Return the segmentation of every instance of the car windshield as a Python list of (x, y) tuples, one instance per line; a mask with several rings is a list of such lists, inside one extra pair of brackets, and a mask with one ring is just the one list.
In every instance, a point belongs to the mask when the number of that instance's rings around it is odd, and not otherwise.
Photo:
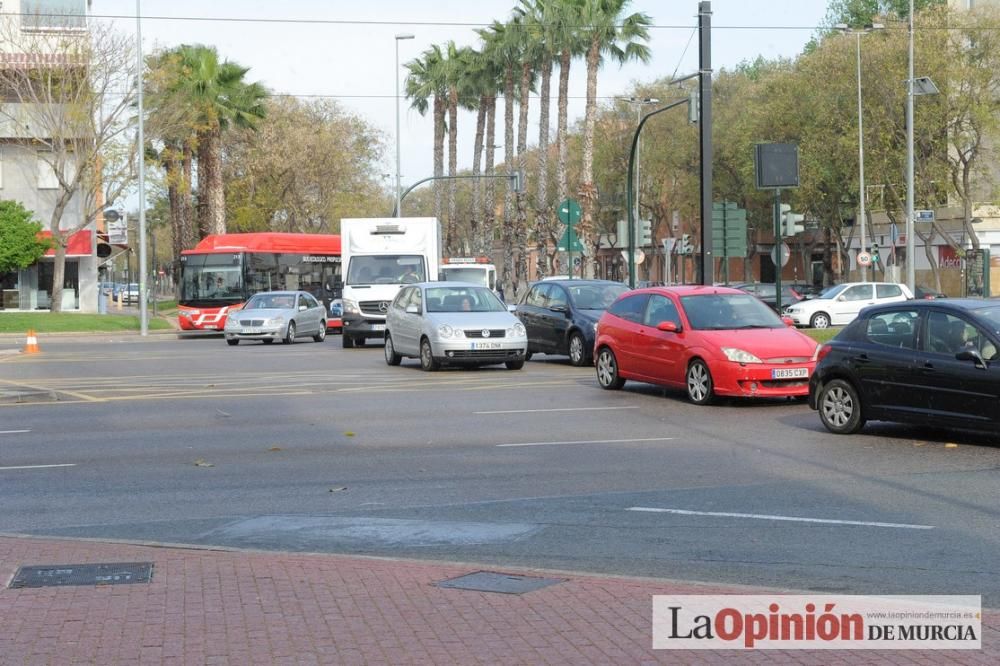
[(1000, 334), (1000, 305), (989, 305), (989, 306), (976, 309), (974, 311), (978, 317), (988, 324), (993, 332)]
[(836, 285), (828, 288), (820, 293), (816, 298), (823, 299), (832, 299), (839, 295), (846, 287), (846, 285)]
[(681, 301), (688, 319), (693, 329), (712, 330), (729, 330), (759, 328), (781, 328), (785, 325), (772, 309), (756, 298), (748, 294), (715, 294), (684, 296)]
[(294, 308), (295, 296), (292, 294), (258, 294), (249, 299), (244, 310), (263, 309), (289, 309)]
[(486, 312), (507, 311), (506, 307), (491, 290), (481, 287), (468, 287), (433, 287), (425, 289), (426, 312), (461, 312), (465, 311), (480, 312)]
[(627, 286), (619, 284), (582, 284), (566, 286), (571, 298), (576, 307), (582, 309), (605, 310), (623, 293), (629, 290)]

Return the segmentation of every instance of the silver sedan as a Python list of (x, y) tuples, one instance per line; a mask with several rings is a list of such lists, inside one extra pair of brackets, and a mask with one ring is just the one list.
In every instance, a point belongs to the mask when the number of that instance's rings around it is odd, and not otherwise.
[(238, 345), (241, 340), (261, 340), (265, 345), (281, 339), (285, 344), (290, 344), (298, 337), (310, 336), (317, 342), (322, 342), (327, 335), (326, 308), (310, 294), (302, 291), (282, 291), (278, 292), (261, 292), (251, 297), (242, 309), (233, 311), (228, 315), (224, 330), (227, 343), (232, 346)]
[(523, 326), (489, 288), (462, 282), (429, 282), (405, 286), (393, 301), (387, 312), (385, 340), (385, 360), (390, 365), (398, 365), (403, 357), (416, 357), (425, 371), (435, 370), (442, 364), (467, 365), (487, 365), (504, 363), (508, 369), (516, 370), (523, 367), (527, 346), (527, 336)]

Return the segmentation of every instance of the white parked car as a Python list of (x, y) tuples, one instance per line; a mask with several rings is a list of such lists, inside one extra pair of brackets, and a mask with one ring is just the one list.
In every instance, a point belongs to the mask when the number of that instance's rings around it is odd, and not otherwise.
[(511, 371), (522, 368), (526, 359), (527, 339), (525, 328), (490, 289), (470, 283), (456, 282), (428, 282), (403, 287), (389, 307), (386, 315), (385, 358), (388, 365), (398, 365), (403, 357), (417, 357), (424, 371), (434, 371), (442, 364), (477, 365), (505, 364)]
[(882, 304), (912, 299), (913, 295), (905, 284), (875, 282), (846, 283), (830, 287), (815, 298), (801, 301), (784, 309), (784, 315), (792, 319), (796, 326), (818, 328), (846, 325), (855, 319), (863, 308), (877, 304)]

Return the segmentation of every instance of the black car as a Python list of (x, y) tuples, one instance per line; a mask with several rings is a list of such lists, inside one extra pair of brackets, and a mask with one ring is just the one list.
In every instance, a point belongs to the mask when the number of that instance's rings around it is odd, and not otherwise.
[(516, 308), (515, 313), (526, 328), (528, 340), (528, 359), (534, 353), (568, 355), (572, 364), (578, 366), (591, 365), (595, 338), (594, 326), (609, 306), (623, 293), (629, 290), (627, 286), (618, 282), (599, 280), (544, 280), (533, 285)]
[[(766, 304), (773, 310), (777, 311), (776, 292), (776, 287), (774, 283), (743, 283), (732, 286), (754, 295)], [(782, 283), (782, 309), (803, 300), (804, 296), (797, 290), (793, 284)]]
[(836, 435), (858, 432), (869, 419), (1000, 432), (1000, 302), (976, 299), (947, 299), (943, 300), (911, 300), (870, 307), (817, 352), (818, 362), (810, 381), (809, 405), (818, 411), (823, 425)]
[(916, 285), (914, 289), (914, 298), (919, 299), (925, 299), (929, 300), (934, 299), (947, 298), (947, 294), (935, 289), (918, 285)]

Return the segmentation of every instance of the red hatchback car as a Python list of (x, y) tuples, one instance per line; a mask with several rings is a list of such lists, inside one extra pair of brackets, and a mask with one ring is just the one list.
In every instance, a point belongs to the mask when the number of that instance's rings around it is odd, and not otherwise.
[(818, 346), (814, 340), (786, 324), (767, 305), (744, 291), (725, 287), (679, 286), (651, 288), (626, 292), (611, 306), (598, 322), (595, 349), (597, 374), (600, 385), (606, 389), (620, 389), (627, 379), (686, 389), (689, 399), (696, 404), (709, 404), (714, 396), (765, 397), (808, 396), (810, 377), (816, 365)]

